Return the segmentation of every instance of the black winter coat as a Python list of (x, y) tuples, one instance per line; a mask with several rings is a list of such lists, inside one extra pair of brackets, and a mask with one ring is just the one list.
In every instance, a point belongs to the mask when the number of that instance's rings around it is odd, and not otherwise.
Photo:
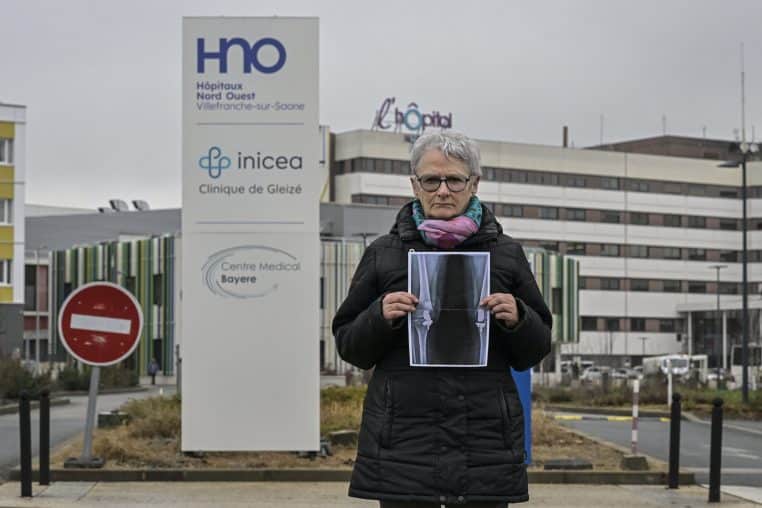
[(406, 318), (390, 324), (383, 318), (381, 301), (386, 292), (407, 291), (407, 256), (410, 249), (421, 251), (434, 250), (424, 244), (412, 218), (411, 203), (402, 208), (390, 233), (377, 239), (366, 250), (353, 278), (348, 295), (335, 316), (333, 327), (338, 352), (344, 360), (365, 370), (375, 366), (364, 403), (357, 457), (349, 490), (350, 496), (371, 499), (444, 503), (462, 503), (476, 501), (519, 502), (528, 500), (522, 407), (509, 368), (525, 370), (540, 362), (550, 351), (552, 317), (540, 293), (522, 248), (517, 241), (505, 235), (491, 211), (484, 207), (481, 229), (457, 247), (456, 251), (489, 251), (491, 263), (490, 292), (513, 293), (518, 305), (519, 323), (510, 330), (493, 316), (490, 326), (488, 365), (482, 368), (410, 367)]

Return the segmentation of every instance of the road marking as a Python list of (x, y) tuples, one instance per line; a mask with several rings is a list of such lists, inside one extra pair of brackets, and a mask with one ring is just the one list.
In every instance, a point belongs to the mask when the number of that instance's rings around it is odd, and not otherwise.
[[(569, 421), (598, 421), (621, 422), (628, 422), (632, 421), (632, 416), (611, 416), (589, 415), (553, 415), (554, 420)], [(668, 423), (671, 419), (662, 417), (657, 419), (659, 421)], [(653, 420), (653, 418), (640, 416), (639, 420)]]
[(129, 319), (125, 319), (111, 318), (99, 316), (76, 314), (71, 314), (70, 327), (73, 329), (80, 329), (98, 332), (126, 334), (130, 334), (131, 322)]

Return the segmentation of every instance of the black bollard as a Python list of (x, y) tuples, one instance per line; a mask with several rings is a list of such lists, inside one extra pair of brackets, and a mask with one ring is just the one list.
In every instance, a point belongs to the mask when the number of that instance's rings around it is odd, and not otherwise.
[(670, 423), (669, 469), (668, 478), (668, 488), (673, 489), (679, 488), (679, 464), (680, 442), (681, 408), (681, 397), (679, 393), (673, 393), (672, 400)]
[(709, 485), (709, 503), (720, 503), (721, 467), (722, 434), (723, 416), (723, 400), (717, 397), (713, 402), (711, 425), (710, 462)]
[(50, 395), (48, 390), (43, 390), (40, 395), (39, 418), (40, 439), (39, 444), (39, 485), (50, 485)]
[(31, 445), (31, 428), (30, 405), (29, 394), (24, 390), (20, 395), (19, 413), (20, 419), (20, 458), (21, 480), (21, 497), (32, 497)]

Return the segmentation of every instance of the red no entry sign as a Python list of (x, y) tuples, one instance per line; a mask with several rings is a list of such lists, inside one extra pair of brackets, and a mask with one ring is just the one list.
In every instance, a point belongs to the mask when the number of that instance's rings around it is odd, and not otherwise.
[(62, 342), (71, 355), (82, 362), (95, 366), (108, 366), (119, 362), (129, 356), (138, 345), (143, 323), (142, 311), (137, 301), (131, 293), (116, 284), (105, 282), (97, 282), (84, 285), (74, 291), (64, 302), (59, 312), (58, 329)]

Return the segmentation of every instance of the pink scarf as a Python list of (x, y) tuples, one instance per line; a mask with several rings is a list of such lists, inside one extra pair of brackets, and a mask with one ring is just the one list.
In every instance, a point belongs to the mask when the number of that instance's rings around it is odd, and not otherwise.
[(462, 215), (449, 220), (431, 219), (426, 219), (418, 226), (418, 230), (425, 233), (424, 238), (429, 243), (440, 248), (449, 249), (453, 248), (478, 231), (478, 226), (472, 218)]

